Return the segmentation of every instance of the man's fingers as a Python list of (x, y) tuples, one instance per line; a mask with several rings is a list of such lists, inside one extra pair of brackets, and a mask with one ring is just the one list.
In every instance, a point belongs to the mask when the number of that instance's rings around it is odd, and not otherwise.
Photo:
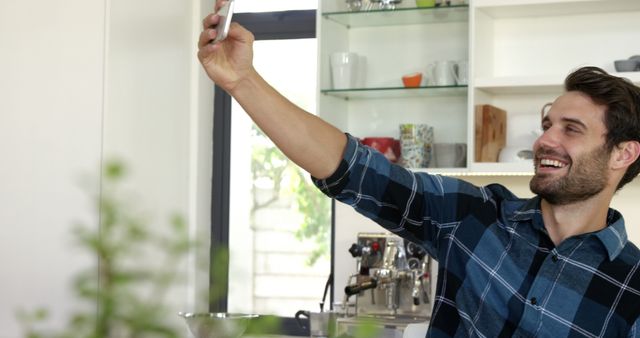
[(214, 27), (219, 23), (220, 19), (220, 18), (217, 14), (213, 13), (211, 13), (204, 18), (202, 22), (203, 29), (206, 29)]
[(199, 39), (198, 46), (201, 48), (208, 44), (214, 39), (217, 34), (217, 33), (215, 29), (206, 29), (201, 32)]
[(214, 12), (208, 15), (203, 21), (203, 28), (206, 28), (205, 29), (217, 24), (219, 21), (219, 17), (217, 14), (220, 9), (227, 1), (223, 0), (219, 0), (217, 1), (216, 2)]
[(208, 58), (214, 51), (216, 46), (211, 44), (207, 44), (205, 45), (199, 49), (198, 53), (198, 57), (201, 62), (205, 62), (203, 61)]
[(228, 34), (228, 36), (233, 38), (239, 41), (242, 41), (249, 44), (252, 44), (254, 40), (255, 39), (253, 34), (248, 30), (241, 25), (236, 22), (231, 22), (230, 27)]
[(229, 2), (226, 0), (217, 0), (215, 5), (215, 9), (214, 13), (217, 13), (220, 8), (226, 3)]

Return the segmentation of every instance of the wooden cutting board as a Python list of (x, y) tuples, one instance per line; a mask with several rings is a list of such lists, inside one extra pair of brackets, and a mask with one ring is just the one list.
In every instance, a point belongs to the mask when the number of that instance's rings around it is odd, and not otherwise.
[(498, 158), (500, 151), (506, 144), (506, 111), (491, 105), (477, 105), (475, 108), (475, 162), (498, 162)]

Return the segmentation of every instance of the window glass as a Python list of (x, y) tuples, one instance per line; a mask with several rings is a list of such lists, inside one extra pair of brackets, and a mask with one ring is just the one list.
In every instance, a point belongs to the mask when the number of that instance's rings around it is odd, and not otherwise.
[[(317, 310), (330, 270), (330, 200), (323, 195), (311, 184), (309, 175), (287, 160), (258, 129), (234, 100), (232, 105), (229, 249), (230, 254), (228, 306), (228, 312), (269, 314), (292, 317), (298, 309)], [(314, 114), (316, 105), (316, 39), (294, 39), (289, 40), (268, 40), (256, 41), (254, 45), (254, 65), (264, 78), (279, 91), (297, 105)]]

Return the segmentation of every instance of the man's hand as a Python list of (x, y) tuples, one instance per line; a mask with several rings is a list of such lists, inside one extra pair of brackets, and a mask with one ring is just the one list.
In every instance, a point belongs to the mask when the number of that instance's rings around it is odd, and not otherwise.
[[(218, 85), (228, 92), (232, 92), (242, 81), (255, 72), (252, 64), (253, 54), (252, 46), (254, 39), (253, 34), (237, 23), (232, 22), (226, 39), (216, 44), (211, 44), (217, 35), (216, 26), (220, 21), (220, 17), (213, 12), (203, 19), (203, 30), (200, 35), (198, 45), (199, 49), (198, 54), (199, 59), (209, 77)], [(216, 4), (216, 13), (224, 3), (224, 0), (218, 0)]]
[[(203, 31), (200, 36), (198, 57), (209, 77), (219, 86), (233, 96), (251, 118), (285, 155), (316, 178), (326, 178), (336, 170), (346, 146), (347, 138), (342, 132), (326, 122), (296, 106), (278, 92), (263, 79), (253, 67), (253, 34), (236, 23), (232, 23), (226, 38), (219, 43), (211, 44), (217, 34), (215, 28), (220, 23), (220, 16), (211, 13), (203, 21)], [(221, 0), (217, 0), (216, 10), (225, 3)]]

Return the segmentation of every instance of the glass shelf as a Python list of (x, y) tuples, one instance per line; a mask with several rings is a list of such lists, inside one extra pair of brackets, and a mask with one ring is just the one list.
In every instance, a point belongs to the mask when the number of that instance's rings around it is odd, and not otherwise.
[(368, 99), (391, 98), (422, 97), (434, 97), (457, 96), (467, 96), (467, 85), (463, 86), (432, 86), (414, 87), (410, 88), (402, 87), (368, 88), (338, 89), (327, 89), (321, 90), (322, 94), (348, 99)]
[(382, 26), (402, 25), (436, 23), (453, 22), (468, 22), (469, 12), (469, 5), (453, 5), (451, 6), (411, 8), (398, 8), (394, 10), (378, 10), (360, 11), (332, 12), (324, 13), (322, 17), (345, 26), (348, 28)]

